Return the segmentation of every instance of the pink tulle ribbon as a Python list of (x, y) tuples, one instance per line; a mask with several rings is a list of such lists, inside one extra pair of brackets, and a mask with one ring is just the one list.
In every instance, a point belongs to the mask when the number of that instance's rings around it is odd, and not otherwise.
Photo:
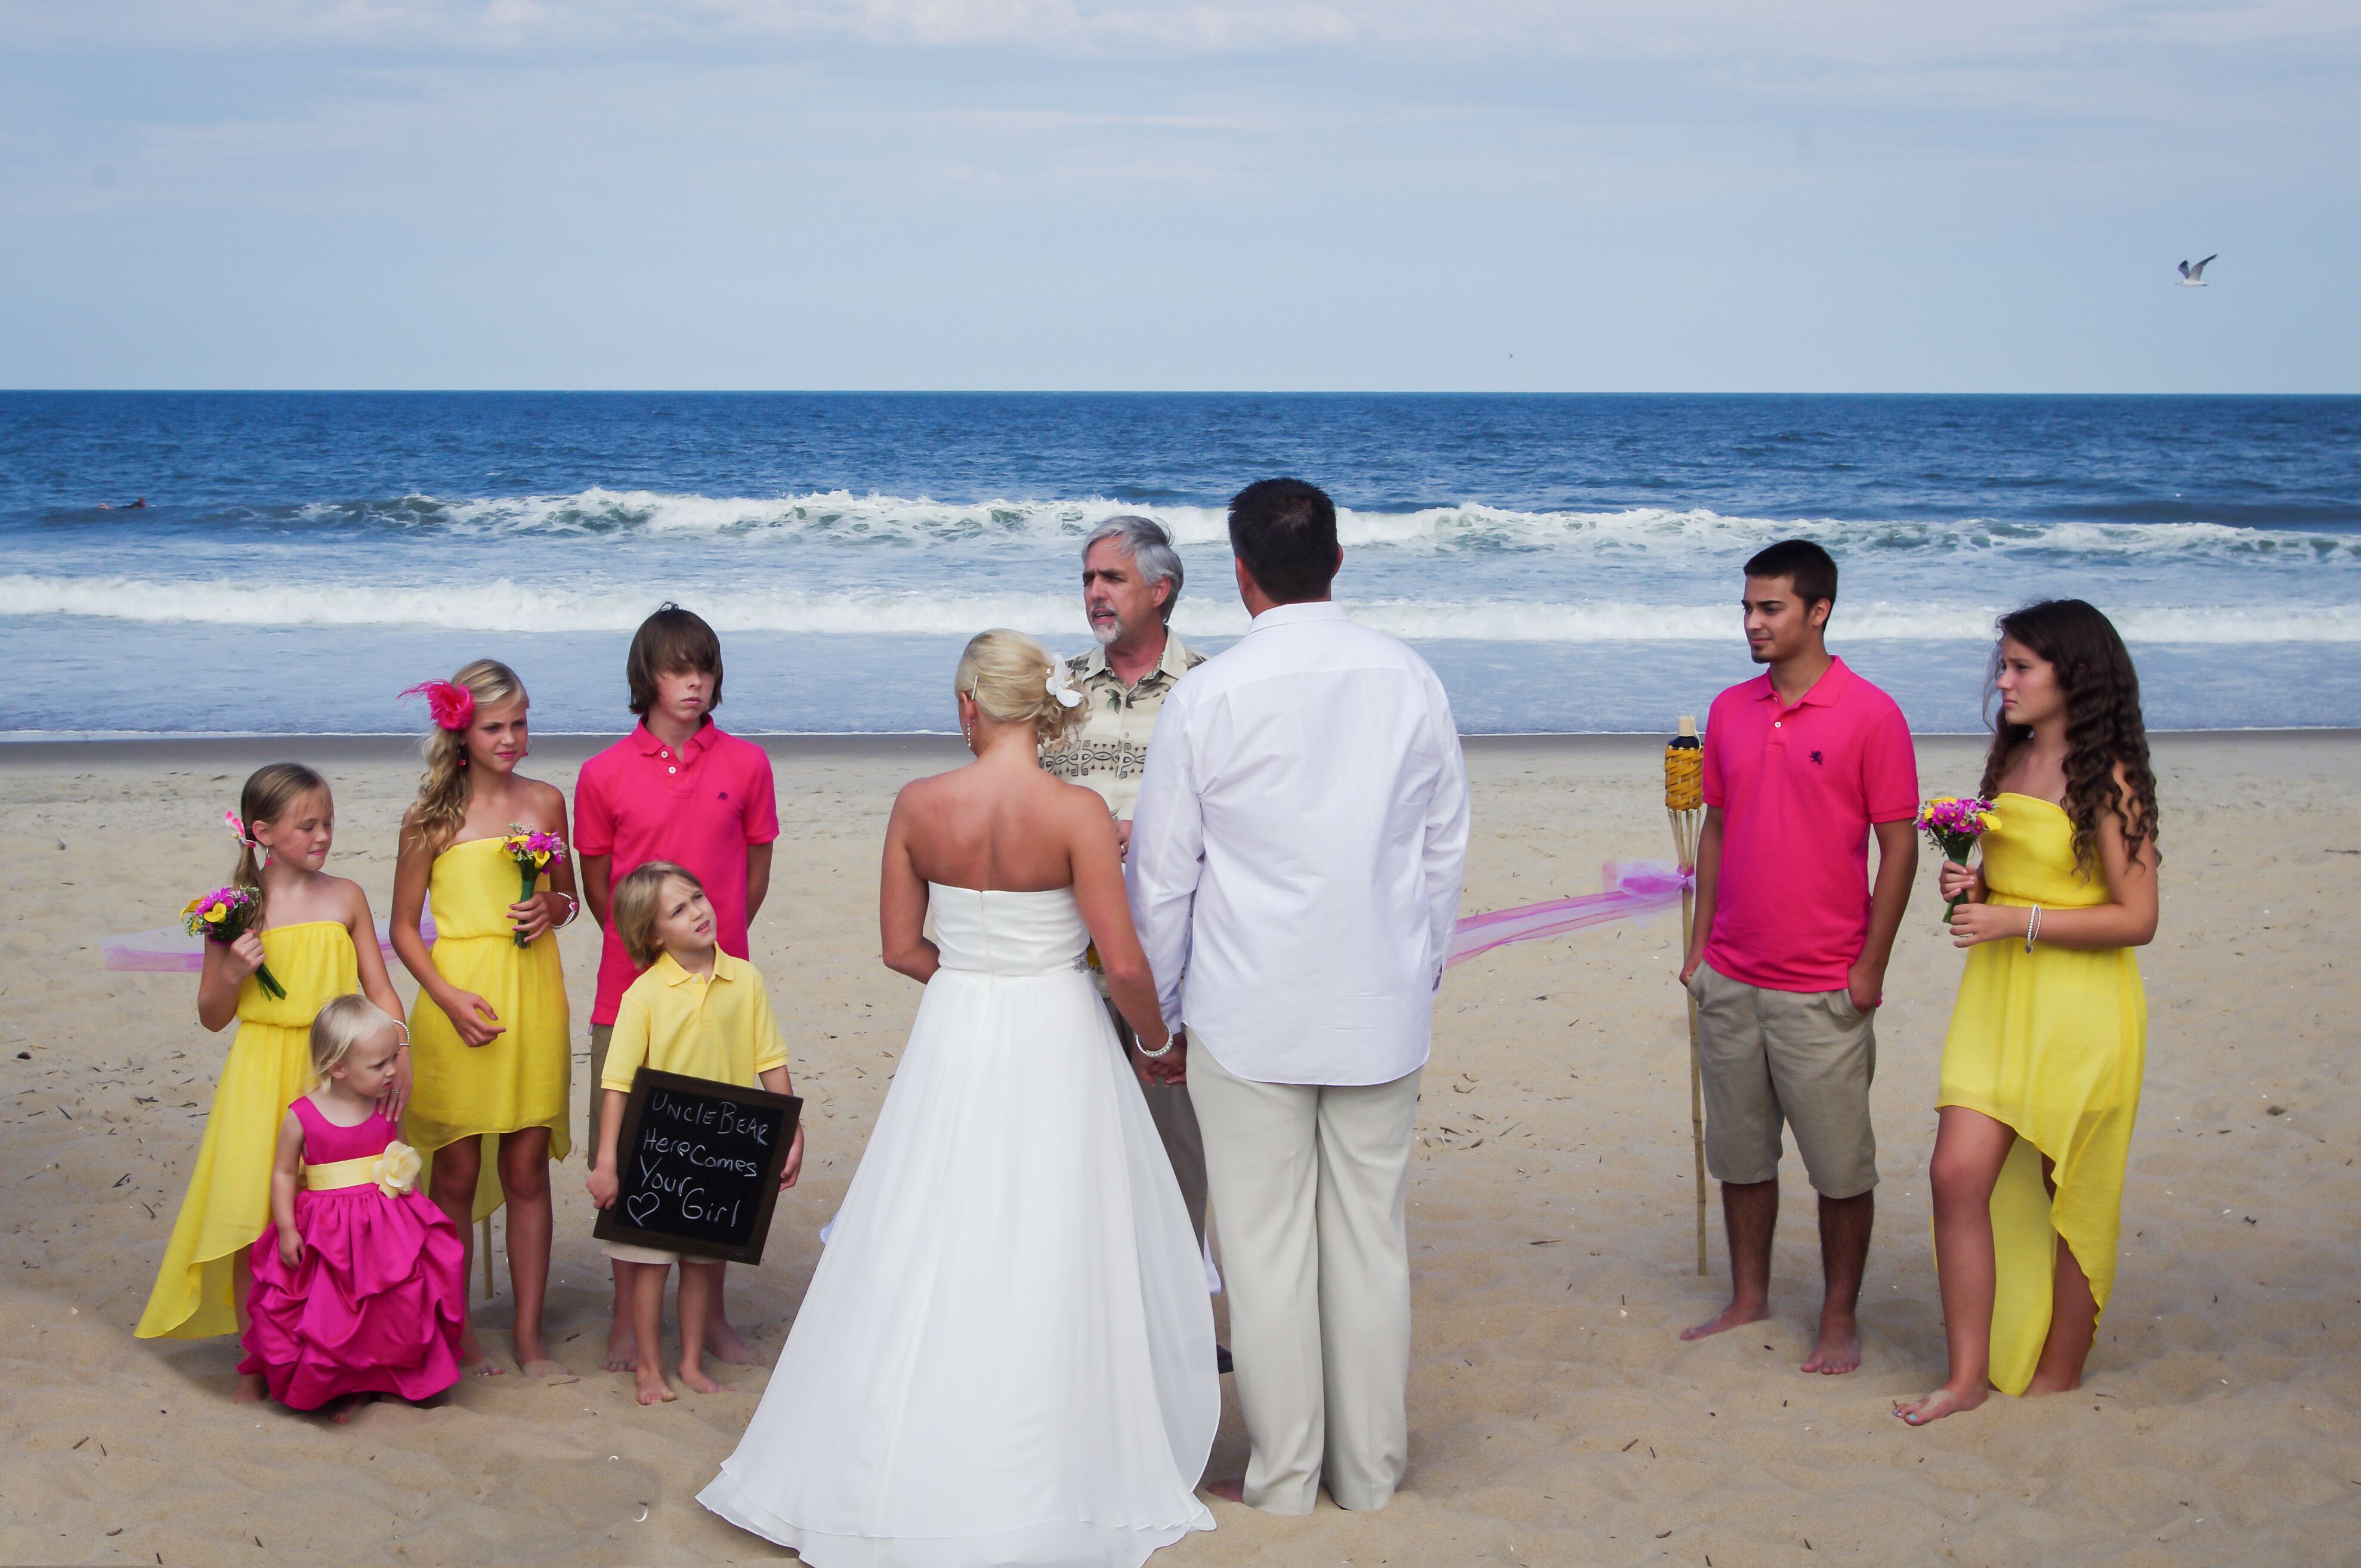
[[(188, 933), (184, 927), (173, 926), (103, 938), (103, 968), (111, 970), (155, 972), (200, 972), (203, 969), (204, 939)], [(378, 946), (390, 962), (395, 956), (385, 919), (377, 921)], [(431, 946), (435, 939), (435, 927), (430, 915), (421, 915), (421, 936)]]
[(423, 696), (428, 703), (433, 722), (439, 728), (447, 730), (465, 730), (472, 721), (475, 701), (472, 692), (466, 687), (448, 681), (434, 680), (422, 683), (401, 692), (399, 696)]
[[(1667, 861), (1609, 862), (1602, 867), (1603, 891), (1468, 916), (1457, 922), (1446, 968), (1504, 946), (1561, 935), (1571, 931), (1621, 919), (1643, 920), (1677, 905), (1690, 878)], [(115, 970), (195, 972), (202, 970), (203, 941), (177, 926), (104, 939), (104, 968)], [(431, 946), (435, 937), (431, 915), (422, 916), (422, 935)], [(378, 922), (380, 948), (393, 956), (384, 921)]]
[(1457, 922), (1446, 968), (1503, 946), (1560, 935), (1576, 929), (1620, 919), (1645, 919), (1678, 905), (1690, 878), (1671, 862), (1609, 862), (1602, 867), (1603, 891), (1465, 917)]

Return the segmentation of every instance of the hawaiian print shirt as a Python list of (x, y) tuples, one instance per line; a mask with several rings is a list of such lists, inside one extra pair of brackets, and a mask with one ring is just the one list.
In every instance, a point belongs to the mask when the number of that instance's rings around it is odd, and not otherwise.
[(1180, 677), (1206, 659), (1169, 632), (1160, 662), (1136, 685), (1126, 687), (1107, 663), (1104, 648), (1097, 646), (1067, 661), (1075, 687), (1089, 704), (1090, 718), (1080, 735), (1068, 745), (1044, 756), (1043, 765), (1054, 774), (1094, 790), (1105, 798), (1115, 817), (1129, 819), (1143, 779), (1148, 744), (1165, 699)]

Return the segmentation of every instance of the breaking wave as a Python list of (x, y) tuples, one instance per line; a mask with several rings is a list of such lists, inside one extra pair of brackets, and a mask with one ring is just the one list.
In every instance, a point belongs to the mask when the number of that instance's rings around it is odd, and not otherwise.
[[(1342, 510), (1339, 534), (1345, 547), (1444, 551), (1594, 551), (1611, 555), (1737, 554), (1793, 534), (1816, 538), (1836, 552), (1985, 557), (2001, 555), (2093, 563), (2114, 560), (2361, 564), (2361, 533), (2232, 526), (2206, 521), (1806, 521), (1724, 516), (1708, 510), (1641, 507), (1609, 510), (1529, 511), (1477, 505), (1451, 505), (1397, 511)], [(390, 499), (307, 504), (291, 514), (306, 529), (378, 528), (475, 536), (675, 536), (822, 544), (925, 547), (1076, 541), (1098, 523), (1124, 512), (1146, 512), (1167, 523), (1183, 548), (1224, 542), (1225, 514), (1218, 508), (1151, 505), (1104, 499), (960, 502), (837, 491), (763, 499), (593, 488), (566, 495), (463, 499), (414, 495)]]

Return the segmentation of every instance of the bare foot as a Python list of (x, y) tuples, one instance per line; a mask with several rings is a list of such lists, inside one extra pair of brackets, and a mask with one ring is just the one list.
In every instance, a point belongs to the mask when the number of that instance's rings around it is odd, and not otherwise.
[(708, 1320), (705, 1339), (705, 1354), (726, 1364), (743, 1365), (760, 1365), (764, 1364), (763, 1354), (725, 1321)]
[(619, 1315), (610, 1330), (603, 1369), (612, 1372), (631, 1371), (637, 1369), (636, 1340), (633, 1329)]
[(362, 1393), (346, 1397), (335, 1402), (328, 1410), (329, 1418), (335, 1425), (346, 1425), (352, 1421), (363, 1407), (374, 1401), (378, 1397), (375, 1393)]
[(664, 1380), (660, 1367), (650, 1366), (637, 1369), (635, 1379), (638, 1402), (644, 1406), (675, 1400), (676, 1397)]
[(724, 1386), (712, 1379), (697, 1365), (684, 1362), (680, 1367), (678, 1375), (682, 1383), (701, 1393), (713, 1394), (724, 1391)]
[(1208, 1496), (1232, 1502), (1243, 1503), (1243, 1479), (1227, 1479), (1219, 1481), (1211, 1481), (1204, 1484), (1202, 1489)]
[(504, 1369), (481, 1347), (470, 1325), (463, 1332), (458, 1359), (464, 1374), (488, 1377), (504, 1375)]
[(258, 1374), (241, 1374), (233, 1398), (235, 1403), (259, 1402), (267, 1397), (267, 1387), (264, 1377)]
[(1734, 1300), (1717, 1316), (1683, 1331), (1679, 1337), (1684, 1342), (1694, 1342), (1744, 1325), (1765, 1320), (1771, 1315), (1767, 1301), (1748, 1307)]
[(1958, 1389), (1947, 1386), (1916, 1401), (1897, 1402), (1894, 1408), (1894, 1414), (1912, 1426), (1923, 1426), (1948, 1415), (1973, 1409), (1984, 1402), (1988, 1394), (1987, 1388)]
[(1861, 1351), (1857, 1325), (1849, 1322), (1840, 1326), (1823, 1321), (1818, 1341), (1812, 1354), (1801, 1365), (1802, 1372), (1833, 1376), (1846, 1374), (1857, 1369), (1861, 1362)]

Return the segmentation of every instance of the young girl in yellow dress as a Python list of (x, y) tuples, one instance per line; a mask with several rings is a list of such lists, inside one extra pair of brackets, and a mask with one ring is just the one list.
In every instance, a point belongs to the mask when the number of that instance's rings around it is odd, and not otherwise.
[(1940, 877), (1944, 896), (1963, 895), (1950, 934), (1969, 953), (1941, 1065), (1938, 1138), (1930, 1163), (1937, 1258), (1949, 1347), (1949, 1378), (1935, 1393), (1894, 1407), (1914, 1426), (1981, 1405), (1993, 1386), (2014, 1396), (2076, 1388), (2116, 1274), (2124, 1178), (2144, 1070), (2147, 1004), (2133, 949), (2152, 940), (2158, 916), (2157, 806), (2136, 674), (2121, 638), (2100, 611), (2078, 599), (2035, 604), (2002, 619), (1993, 683), (2002, 707), (1980, 794), (1995, 803), (1997, 821), (1981, 839), (1978, 871), (1946, 862)]
[[(401, 829), (390, 927), (394, 948), (422, 988), (410, 1019), (417, 1077), (404, 1127), (406, 1140), (432, 1159), (428, 1193), (472, 1243), (472, 1224), (506, 1202), (509, 1268), (515, 1301), (514, 1351), (523, 1371), (538, 1376), (563, 1372), (544, 1344), (542, 1318), (553, 1234), (548, 1165), (567, 1153), (570, 1067), (567, 1003), (554, 930), (577, 912), (570, 853), (551, 858), (543, 886), (521, 900), (521, 874), (504, 842), (514, 827), (566, 837), (566, 806), (559, 790), (514, 772), (528, 751), (527, 694), (514, 672), (496, 661), (476, 660), (447, 681), (412, 688), (428, 697), (434, 727), (425, 743), (426, 773)], [(501, 1371), (477, 1342), (470, 1321), (462, 1358), (479, 1376)], [(430, 953), (419, 923), (430, 894), (436, 935)]]
[[(258, 888), (262, 905), (254, 926), (233, 944), (205, 943), (199, 988), (198, 1020), (210, 1032), (238, 1023), (219, 1078), (189, 1184), (148, 1301), (135, 1332), (139, 1337), (204, 1337), (244, 1332), (250, 1281), (247, 1250), (270, 1223), (270, 1179), (277, 1135), (288, 1103), (307, 1089), (311, 1077), (309, 1029), (320, 1008), (338, 995), (358, 991), (393, 1015), (401, 1010), (382, 959), (367, 898), (357, 883), (322, 870), (334, 840), (334, 804), (326, 779), (303, 764), (280, 762), (255, 772), (241, 791), (236, 831), (240, 849), (231, 885)], [(393, 1081), (383, 1101), (388, 1117), (400, 1117), (412, 1083), (407, 1047), (397, 1053)], [(260, 1375), (241, 1376), (236, 1398), (244, 1401), (263, 1396)], [(266, 961), (286, 995), (273, 1000), (254, 976)]]

